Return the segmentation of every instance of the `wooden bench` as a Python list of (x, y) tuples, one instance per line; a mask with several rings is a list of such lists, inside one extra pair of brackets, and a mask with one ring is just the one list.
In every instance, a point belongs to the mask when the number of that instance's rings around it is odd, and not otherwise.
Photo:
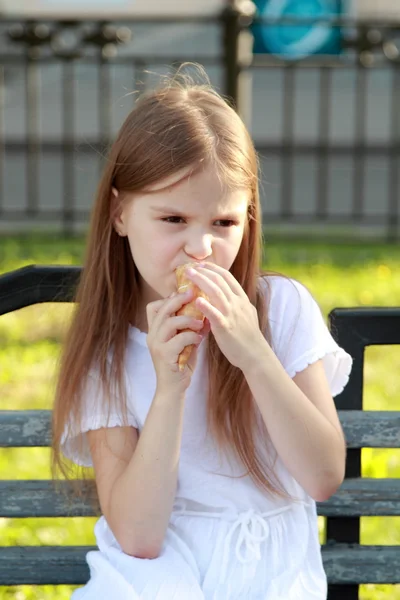
[[(363, 411), (362, 403), (364, 348), (370, 344), (400, 344), (400, 308), (344, 308), (333, 310), (329, 316), (329, 326), (335, 338), (354, 358), (354, 366), (348, 386), (336, 400), (348, 447), (346, 478), (339, 491), (326, 502), (318, 504), (318, 514), (327, 518), (327, 541), (322, 550), (323, 559), (329, 582), (329, 600), (356, 600), (359, 596), (359, 584), (366, 583), (394, 584), (400, 582), (400, 546), (367, 546), (359, 544), (360, 516), (400, 516), (400, 479), (369, 479), (361, 477), (361, 447), (395, 448), (400, 446), (400, 411), (386, 412)], [(83, 584), (89, 578), (84, 556), (90, 547), (43, 546), (29, 547), (0, 547), (0, 585), (37, 584)], [(74, 290), (80, 274), (80, 267), (29, 266), (0, 276), (0, 315), (37, 303), (73, 301)], [(75, 500), (71, 506), (62, 495), (56, 492), (51, 482), (35, 479), (20, 481), (0, 481), (0, 518), (94, 516), (94, 511), (89, 502)], [(35, 410), (31, 411), (0, 411), (0, 447), (44, 447), (50, 444), (50, 411)], [(93, 487), (87, 490), (88, 495), (93, 494)]]

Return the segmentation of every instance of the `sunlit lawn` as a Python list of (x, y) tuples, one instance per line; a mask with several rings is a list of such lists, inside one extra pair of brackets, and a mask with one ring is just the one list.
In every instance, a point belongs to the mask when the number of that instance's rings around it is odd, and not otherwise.
[[(297, 278), (308, 286), (314, 294), (326, 316), (335, 307), (362, 306), (400, 306), (400, 247), (368, 244), (342, 245), (289, 241), (274, 242), (267, 244), (265, 266)], [(0, 391), (3, 409), (51, 408), (56, 365), (61, 342), (70, 313), (70, 307), (65, 305), (38, 305), (0, 318)], [(95, 519), (76, 519), (0, 519), (1, 543), (25, 545), (44, 544), (94, 544), (93, 527)], [(30, 264), (81, 264), (83, 253), (82, 239), (63, 240), (46, 236), (12, 239), (0, 238), (0, 274)], [(399, 353), (397, 347), (372, 347), (366, 353), (364, 402), (367, 409), (393, 410), (400, 407)], [(1, 449), (0, 454), (0, 470), (2, 479), (49, 478), (49, 451), (45, 449)], [(370, 477), (400, 477), (400, 450), (363, 450), (363, 474)], [(396, 518), (363, 518), (361, 543), (370, 544), (400, 544), (400, 525)], [(0, 588), (0, 599), (33, 600), (67, 600), (73, 588), (69, 586), (22, 587)], [(400, 600), (400, 587), (362, 586), (362, 600)], [(323, 523), (321, 518), (321, 539), (323, 534)]]

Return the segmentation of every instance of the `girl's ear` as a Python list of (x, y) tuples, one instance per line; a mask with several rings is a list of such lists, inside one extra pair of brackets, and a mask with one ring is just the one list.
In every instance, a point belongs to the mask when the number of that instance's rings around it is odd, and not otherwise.
[(121, 236), (126, 236), (127, 234), (125, 230), (123, 215), (123, 204), (119, 198), (119, 194), (118, 190), (114, 187), (112, 187), (111, 190), (110, 207), (111, 217), (115, 231)]

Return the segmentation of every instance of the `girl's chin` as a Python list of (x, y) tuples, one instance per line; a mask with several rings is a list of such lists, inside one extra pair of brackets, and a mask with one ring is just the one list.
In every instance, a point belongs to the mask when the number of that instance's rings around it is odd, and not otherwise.
[(176, 291), (176, 281), (174, 276), (170, 281), (164, 282), (166, 283), (165, 287), (161, 288), (156, 287), (151, 285), (148, 285), (147, 293), (145, 295), (153, 301), (164, 299), (168, 298), (172, 293)]

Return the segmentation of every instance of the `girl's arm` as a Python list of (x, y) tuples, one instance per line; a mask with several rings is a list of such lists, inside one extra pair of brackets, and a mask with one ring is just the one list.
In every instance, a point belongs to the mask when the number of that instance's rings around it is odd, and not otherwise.
[[(196, 362), (197, 348), (202, 339), (201, 332), (207, 329), (202, 321), (188, 314), (179, 314), (185, 304), (192, 300), (195, 291), (190, 287), (186, 292), (173, 294), (169, 297), (146, 304), (148, 327), (147, 343), (156, 373), (156, 391), (142, 431), (138, 439), (137, 430), (132, 427), (106, 428), (89, 433), (89, 441), (95, 473), (101, 509), (118, 542), (125, 553), (142, 558), (153, 558), (159, 556), (171, 514), (176, 493), (186, 391), (189, 386)], [(180, 355), (188, 345), (194, 345), (187, 367), (182, 371), (176, 367)]]
[(245, 376), (262, 416), (276, 450), (288, 470), (309, 495), (318, 501), (324, 501), (332, 495), (343, 481), (345, 469), (346, 446), (342, 430), (326, 378), (322, 361), (317, 361), (291, 379), (270, 347), (266, 342), (264, 355), (259, 355), (244, 372)]
[(180, 397), (173, 397), (157, 392), (154, 398), (142, 431), (139, 437), (136, 429), (129, 427), (104, 428), (87, 433), (96, 477), (96, 481), (101, 509), (122, 550), (127, 554), (142, 558), (154, 558), (158, 556), (161, 549), (172, 510), (176, 491), (184, 411), (184, 394)]

